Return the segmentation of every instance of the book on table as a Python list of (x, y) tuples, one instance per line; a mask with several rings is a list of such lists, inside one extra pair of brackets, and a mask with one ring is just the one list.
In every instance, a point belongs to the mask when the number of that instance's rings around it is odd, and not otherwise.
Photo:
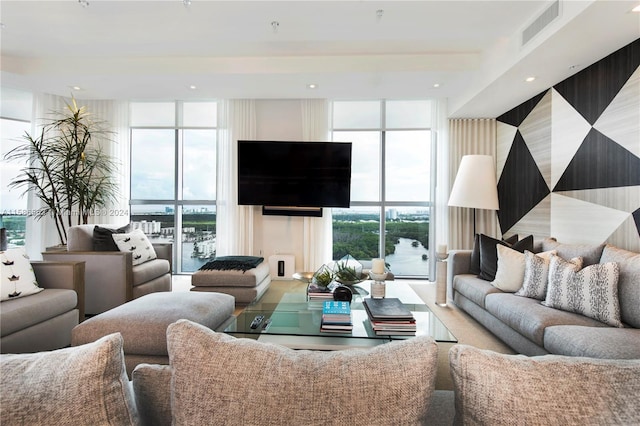
[(336, 332), (347, 332), (352, 330), (353, 326), (351, 316), (351, 310), (350, 303), (345, 301), (340, 301), (328, 300), (323, 302), (323, 312), (321, 324), (321, 331)]
[(368, 298), (363, 300), (363, 304), (369, 318), (372, 328), (376, 335), (415, 335), (417, 329), (415, 318), (411, 312), (399, 299), (395, 298), (372, 299)]
[(338, 283), (332, 283), (327, 286), (319, 286), (314, 283), (310, 283), (307, 289), (307, 293), (309, 300), (326, 300), (330, 299), (333, 300), (333, 293), (334, 289), (338, 286)]

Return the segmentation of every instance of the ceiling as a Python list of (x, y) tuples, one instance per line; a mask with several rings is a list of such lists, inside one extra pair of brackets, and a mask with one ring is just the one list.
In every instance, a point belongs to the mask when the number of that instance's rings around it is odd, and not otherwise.
[[(187, 100), (222, 98), (294, 98), (375, 99), (448, 98), (449, 117), (495, 117), (640, 37), (640, 13), (629, 12), (640, 0), (610, 1), (560, 0), (560, 15), (522, 47), (521, 34), (553, 2), (547, 1), (278, 1), (216, 1), (194, 0), (186, 7), (181, 0), (149, 1), (90, 0), (86, 7), (76, 0), (56, 1), (0, 1), (1, 34), (1, 72), (2, 86), (86, 99)], [(537, 77), (531, 84), (523, 81), (529, 75)], [(306, 87), (311, 83), (317, 84), (316, 90)]]

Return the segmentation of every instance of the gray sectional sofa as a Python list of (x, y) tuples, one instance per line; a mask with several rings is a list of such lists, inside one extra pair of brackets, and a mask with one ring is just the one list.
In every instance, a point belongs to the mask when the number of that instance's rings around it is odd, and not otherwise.
[(549, 354), (602, 358), (640, 359), (640, 254), (618, 248), (612, 245), (591, 245), (561, 244), (553, 239), (546, 239), (535, 244), (534, 252), (556, 250), (558, 256), (567, 259), (582, 257), (585, 266), (596, 263), (615, 262), (619, 266), (618, 295), (622, 327), (613, 327), (597, 320), (580, 314), (546, 306), (539, 300), (503, 291), (475, 274), (470, 273), (472, 250), (452, 250), (449, 257), (447, 282), (449, 298), (460, 308), (469, 314), (517, 352), (531, 356)]

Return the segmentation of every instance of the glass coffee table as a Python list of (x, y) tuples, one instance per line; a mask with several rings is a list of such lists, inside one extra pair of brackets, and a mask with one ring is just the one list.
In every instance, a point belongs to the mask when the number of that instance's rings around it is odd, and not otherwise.
[[(352, 347), (370, 347), (396, 340), (401, 340), (413, 337), (404, 335), (375, 335), (362, 302), (370, 293), (370, 282), (366, 281), (351, 287), (354, 295), (351, 305), (353, 330), (347, 333), (320, 332), (323, 300), (308, 300), (305, 283), (297, 281), (272, 281), (271, 287), (260, 301), (248, 306), (221, 331), (239, 337), (256, 339), (260, 341), (280, 344), (295, 349), (336, 350)], [(386, 297), (396, 297), (408, 307), (415, 317), (417, 329), (415, 336), (430, 335), (438, 342), (457, 343), (457, 339), (429, 309), (408, 284), (401, 281), (388, 281), (386, 287)], [(256, 316), (264, 316), (262, 323), (256, 328), (250, 328)]]

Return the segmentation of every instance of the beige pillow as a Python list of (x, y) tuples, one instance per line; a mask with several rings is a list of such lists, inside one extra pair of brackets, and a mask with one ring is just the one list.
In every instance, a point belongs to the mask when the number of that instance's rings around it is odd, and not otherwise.
[(172, 408), (174, 424), (224, 424), (261, 425), (313, 425), (317, 424), (362, 425), (424, 424), (436, 376), (437, 345), (432, 338), (424, 336), (388, 343), (369, 349), (347, 349), (340, 351), (298, 351), (249, 339), (241, 339), (220, 333), (186, 320), (181, 320), (169, 326), (167, 332), (170, 363), (173, 369), (172, 388)]
[(121, 335), (118, 333), (109, 335), (89, 344), (54, 351), (29, 354), (0, 354), (0, 403), (1, 407), (0, 424), (47, 425), (139, 425), (138, 415), (131, 386), (126, 375)]
[[(505, 246), (497, 244), (497, 258), (498, 260), (495, 278), (492, 282), (492, 285), (506, 292), (517, 292), (522, 288), (525, 275), (525, 254)], [(553, 251), (539, 253), (534, 255), (543, 260), (547, 260), (551, 253), (556, 253)], [(527, 249), (524, 253), (531, 253)]]
[(609, 360), (551, 355), (533, 357), (501, 354), (464, 345), (454, 345), (449, 352), (451, 372), (454, 384), (456, 412), (456, 424), (475, 425), (583, 425), (640, 424), (640, 360)]

